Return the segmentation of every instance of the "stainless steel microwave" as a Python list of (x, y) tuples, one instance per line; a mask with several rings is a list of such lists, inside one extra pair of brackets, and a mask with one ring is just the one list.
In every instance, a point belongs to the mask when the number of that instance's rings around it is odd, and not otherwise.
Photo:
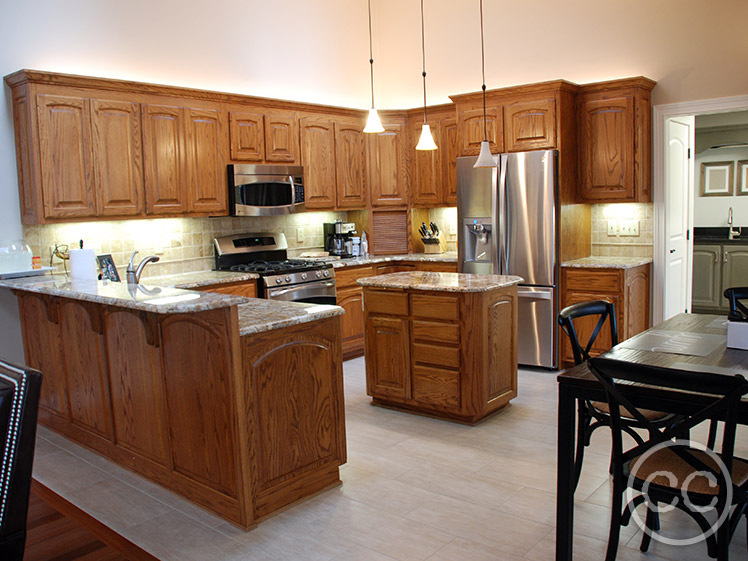
[(303, 166), (254, 165), (246, 164), (228, 164), (229, 194), (229, 211), (231, 216), (261, 216), (282, 215), (300, 212), (305, 210), (305, 202), (303, 172)]

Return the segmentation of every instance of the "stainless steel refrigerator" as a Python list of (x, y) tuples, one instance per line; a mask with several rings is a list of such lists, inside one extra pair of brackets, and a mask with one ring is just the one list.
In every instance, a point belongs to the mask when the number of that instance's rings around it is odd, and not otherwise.
[(458, 266), (460, 272), (483, 274), (504, 274), (520, 276), (525, 280), (518, 287), (519, 364), (555, 368), (557, 364), (557, 339), (556, 317), (558, 309), (558, 199), (556, 189), (557, 152), (552, 150), (502, 154), (497, 157), (497, 168), (473, 168), (476, 157), (457, 158), (458, 226)]

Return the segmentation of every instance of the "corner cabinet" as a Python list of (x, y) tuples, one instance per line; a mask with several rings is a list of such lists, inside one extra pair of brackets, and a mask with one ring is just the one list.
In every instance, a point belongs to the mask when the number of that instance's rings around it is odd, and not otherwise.
[[(562, 267), (562, 309), (573, 304), (594, 300), (607, 300), (615, 305), (619, 343), (649, 328), (650, 302), (650, 263), (624, 269), (589, 267)], [(610, 330), (607, 322), (600, 333), (592, 350), (593, 355), (602, 353), (610, 349), (612, 345)], [(581, 319), (575, 322), (575, 327), (581, 340), (587, 341), (596, 324), (596, 319), (590, 317)], [(561, 333), (561, 363), (566, 366), (573, 364), (573, 354), (567, 337)]]
[(644, 77), (582, 86), (578, 100), (580, 193), (578, 202), (649, 202), (652, 197), (650, 192), (651, 113), (650, 92), (656, 83)]

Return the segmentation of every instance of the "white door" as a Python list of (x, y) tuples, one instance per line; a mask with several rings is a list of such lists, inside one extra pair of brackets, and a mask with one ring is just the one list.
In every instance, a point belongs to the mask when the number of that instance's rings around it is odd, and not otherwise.
[(692, 220), (693, 175), (690, 157), (692, 150), (694, 135), (694, 116), (684, 116), (668, 119), (666, 123), (665, 180), (665, 203), (667, 207), (665, 221), (667, 249), (664, 285), (665, 289), (664, 301), (663, 320), (685, 311), (690, 311), (692, 274), (691, 262), (692, 248), (691, 230)]

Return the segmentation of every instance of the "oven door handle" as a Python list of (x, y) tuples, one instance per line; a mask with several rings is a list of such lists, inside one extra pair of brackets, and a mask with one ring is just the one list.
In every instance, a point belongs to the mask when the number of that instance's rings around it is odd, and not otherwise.
[(302, 290), (307, 290), (314, 287), (325, 287), (323, 288), (335, 287), (337, 281), (333, 280), (323, 281), (324, 282), (307, 283), (291, 287), (283, 288), (274, 288), (268, 289), (268, 295), (274, 297), (283, 295)]

